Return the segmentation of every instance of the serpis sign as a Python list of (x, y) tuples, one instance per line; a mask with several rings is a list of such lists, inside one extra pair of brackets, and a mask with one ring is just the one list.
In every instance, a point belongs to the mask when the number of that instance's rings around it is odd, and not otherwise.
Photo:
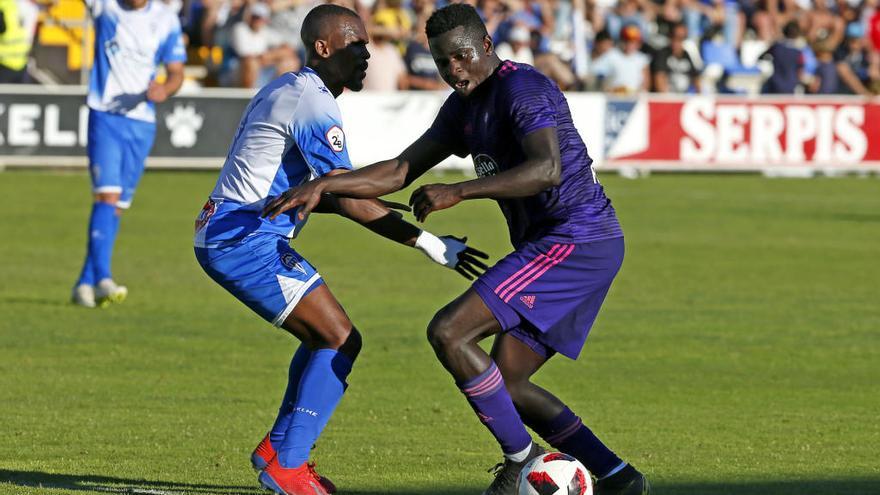
[(641, 164), (667, 164), (665, 168), (758, 170), (770, 166), (789, 166), (856, 169), (880, 167), (880, 105), (853, 99), (828, 100), (810, 99), (717, 99), (705, 97), (695, 97), (683, 100), (649, 99), (639, 101), (608, 149), (606, 166), (637, 166)]

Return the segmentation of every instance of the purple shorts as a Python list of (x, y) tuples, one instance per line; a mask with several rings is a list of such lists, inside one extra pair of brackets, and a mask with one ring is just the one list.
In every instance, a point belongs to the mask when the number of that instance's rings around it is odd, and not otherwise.
[(525, 343), (537, 353), (548, 358), (558, 352), (572, 359), (577, 358), (613, 280), (620, 268), (624, 257), (624, 238), (617, 238), (581, 244), (567, 244), (541, 240), (526, 244), (502, 259), (478, 278), (473, 287), (499, 322), (503, 330)]

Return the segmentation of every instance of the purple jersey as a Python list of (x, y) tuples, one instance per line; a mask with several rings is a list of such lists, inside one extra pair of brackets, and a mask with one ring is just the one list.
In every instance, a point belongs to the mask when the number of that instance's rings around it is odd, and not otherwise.
[(622, 237), (622, 232), (611, 203), (594, 175), (586, 146), (574, 126), (565, 97), (552, 81), (528, 65), (506, 61), (466, 99), (454, 93), (449, 96), (426, 135), (433, 140), (450, 146), (457, 156), (472, 155), (476, 172), (479, 177), (491, 176), (518, 166), (526, 160), (520, 141), (528, 134), (541, 128), (556, 127), (562, 164), (561, 183), (533, 196), (497, 200), (509, 226), (511, 243), (515, 246), (539, 239), (571, 243), (584, 243)]

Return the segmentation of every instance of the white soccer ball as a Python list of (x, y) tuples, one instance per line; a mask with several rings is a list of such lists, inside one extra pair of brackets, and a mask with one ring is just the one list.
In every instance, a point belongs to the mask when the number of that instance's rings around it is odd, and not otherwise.
[(517, 495), (593, 495), (592, 479), (588, 470), (577, 459), (562, 453), (552, 452), (537, 457), (523, 467), (517, 482)]

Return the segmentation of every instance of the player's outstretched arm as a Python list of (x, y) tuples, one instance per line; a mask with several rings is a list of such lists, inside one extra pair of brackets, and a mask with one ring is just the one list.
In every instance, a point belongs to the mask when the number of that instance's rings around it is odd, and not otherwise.
[(361, 224), (373, 232), (402, 244), (418, 249), (435, 262), (455, 270), (469, 280), (488, 268), (479, 258), (485, 259), (489, 257), (484, 253), (466, 245), (467, 238), (460, 239), (450, 236), (438, 237), (403, 220), (400, 213), (389, 209), (378, 199), (359, 199), (340, 197), (324, 194), (317, 211), (332, 211)]
[(526, 156), (526, 160), (518, 166), (496, 175), (454, 184), (431, 184), (420, 187), (412, 194), (409, 202), (417, 219), (422, 223), (431, 212), (452, 207), (463, 200), (484, 198), (497, 199), (524, 197), (531, 196), (559, 184), (561, 176), (561, 164), (556, 127), (548, 127), (534, 131), (523, 138), (521, 145)]
[(331, 193), (341, 196), (356, 198), (376, 198), (400, 190), (452, 154), (448, 147), (423, 136), (413, 143), (396, 158), (376, 163), (346, 174), (330, 175), (293, 187), (266, 204), (261, 216), (273, 219), (283, 212), (302, 206), (299, 212), (300, 218), (304, 218), (316, 207), (324, 193)]

